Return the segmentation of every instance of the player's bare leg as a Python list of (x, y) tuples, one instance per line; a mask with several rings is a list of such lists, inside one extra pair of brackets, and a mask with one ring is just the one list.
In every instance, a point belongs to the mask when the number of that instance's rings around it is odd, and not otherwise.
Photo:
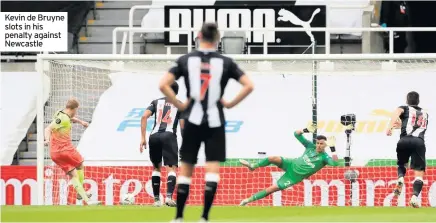
[(419, 170), (415, 170), (415, 179), (413, 185), (413, 195), (410, 201), (410, 205), (415, 208), (419, 208), (420, 206), (420, 202), (418, 198), (418, 197), (421, 192), (423, 185), (423, 181), (424, 171)]
[[(260, 160), (256, 163), (252, 164), (245, 160), (240, 160), (241, 164), (247, 167), (252, 171), (260, 167), (264, 167), (269, 165), (272, 164), (280, 168), (282, 165), (282, 158), (278, 156), (272, 156)], [(269, 195), (270, 194), (280, 190), (278, 186), (274, 185), (273, 185), (255, 194), (249, 198), (245, 199), (241, 201), (240, 206), (244, 206), (249, 203), (263, 198)]]
[(160, 207), (162, 206), (162, 202), (160, 200), (160, 193), (161, 175), (161, 163), (158, 164), (158, 165), (154, 167), (152, 174), (152, 186), (154, 198), (154, 201), (153, 206), (156, 207)]
[(192, 174), (194, 169), (194, 165), (189, 163), (183, 162), (182, 160), (180, 168), (180, 176), (178, 177), (177, 184), (177, 198), (176, 207), (177, 205), (176, 217), (174, 221), (172, 222), (181, 222), (183, 218), (183, 214), (186, 202), (189, 195), (189, 193), (191, 181)]
[(396, 186), (394, 190), (394, 194), (395, 196), (399, 196), (401, 193), (403, 188), (404, 182), (404, 177), (406, 173), (406, 166), (402, 164), (400, 165), (399, 163), (398, 168), (398, 180)]
[(80, 182), (77, 170), (75, 169), (74, 169), (66, 174), (69, 176), (70, 176), (72, 184), (73, 184), (74, 188), (76, 191), (88, 205), (98, 205), (102, 202), (96, 201), (90, 201), (84, 189), (82, 184)]
[[(77, 172), (79, 180), (82, 186), (83, 186), (85, 177), (84, 176), (84, 166), (82, 162), (78, 167), (76, 167)], [(82, 200), (82, 196), (78, 193), (77, 194), (77, 200)], [(92, 194), (90, 192), (86, 192), (87, 197), (90, 198), (92, 197)]]
[(262, 199), (263, 198), (275, 192), (280, 191), (279, 187), (276, 185), (272, 185), (264, 190), (260, 191), (257, 193), (253, 195), (249, 198), (245, 199), (241, 201), (240, 206), (244, 206), (251, 202)]
[(254, 171), (256, 169), (260, 167), (264, 167), (269, 165), (272, 164), (277, 165), (275, 166), (280, 167), (282, 163), (282, 161), (281, 157), (277, 156), (272, 156), (260, 160), (256, 163), (249, 163), (248, 161), (241, 159), (239, 161), (242, 165), (247, 167), (250, 171)]
[(176, 207), (176, 203), (172, 198), (176, 183), (176, 177), (177, 167), (175, 166), (166, 166), (168, 174), (167, 179), (167, 191), (165, 200), (165, 204), (168, 206), (172, 207)]

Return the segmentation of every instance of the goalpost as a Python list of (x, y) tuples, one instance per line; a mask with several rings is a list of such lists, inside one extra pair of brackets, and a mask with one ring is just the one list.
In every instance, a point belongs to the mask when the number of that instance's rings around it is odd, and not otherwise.
[[(297, 157), (303, 153), (303, 149), (293, 137), (292, 132), (305, 127), (313, 118), (317, 120), (318, 134), (333, 135), (337, 137), (337, 151), (340, 158), (344, 158), (347, 139), (341, 122), (341, 115), (352, 113), (356, 115), (357, 119), (352, 148), (352, 167), (347, 167), (342, 163), (340, 167), (328, 167), (297, 185), (252, 204), (260, 206), (310, 206), (314, 205), (371, 206), (405, 205), (411, 194), (412, 177), (408, 173), (404, 193), (397, 199), (392, 200), (392, 190), (396, 179), (395, 150), (398, 132), (391, 137), (385, 135), (390, 113), (394, 108), (404, 103), (406, 92), (413, 90), (420, 92), (422, 105), (430, 110), (436, 110), (432, 98), (436, 93), (432, 79), (436, 71), (436, 54), (400, 54), (304, 55), (230, 55), (255, 82), (255, 91), (240, 105), (226, 112), (227, 151), (228, 161), (222, 164), (221, 179), (215, 203), (219, 205), (237, 205), (243, 199), (275, 182), (282, 174), (281, 170), (272, 166), (250, 172), (238, 164), (238, 158), (246, 158), (255, 161), (260, 150), (270, 155)], [(130, 192), (136, 196), (136, 204), (152, 205), (151, 186), (151, 166), (147, 153), (139, 154), (140, 127), (140, 117), (151, 100), (161, 96), (157, 86), (160, 76), (168, 70), (180, 55), (38, 55), (37, 69), (41, 76), (41, 83), (48, 79), (51, 83), (40, 90), (37, 102), (38, 203), (59, 205), (79, 203), (63, 172), (50, 161), (48, 148), (44, 147), (43, 131), (55, 111), (63, 108), (69, 97), (77, 97), (80, 103), (78, 116), (91, 124), (87, 130), (74, 124), (72, 134), (73, 141), (85, 159), (85, 189), (107, 205), (117, 205), (121, 195)], [(436, 157), (435, 152), (428, 150), (427, 184), (422, 193), (423, 206), (436, 205), (432, 193), (436, 193), (436, 162), (430, 160)], [(204, 185), (204, 172), (200, 155), (199, 168), (195, 171), (189, 204), (194, 205), (202, 204)], [(359, 178), (352, 184), (344, 178), (344, 173), (351, 168), (359, 171)], [(231, 81), (223, 97), (230, 98), (238, 91), (238, 85)], [(436, 146), (434, 133), (428, 131), (427, 147)], [(42, 97), (45, 91), (50, 91), (50, 96), (47, 102)], [(313, 91), (313, 76), (316, 72), (316, 95)], [(185, 91), (182, 86), (178, 98), (186, 98)], [(162, 181), (166, 180), (164, 170)], [(314, 99), (317, 106), (312, 107)]]

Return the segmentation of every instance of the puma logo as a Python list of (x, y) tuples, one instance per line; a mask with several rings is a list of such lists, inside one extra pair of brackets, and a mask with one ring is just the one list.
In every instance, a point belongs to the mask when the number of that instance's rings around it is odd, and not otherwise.
[[(300, 26), (304, 28), (311, 28), (311, 23), (316, 15), (321, 11), (320, 8), (317, 8), (312, 14), (311, 18), (307, 21), (303, 21), (291, 12), (285, 9), (281, 9), (278, 13), (279, 17), (276, 19), (279, 21), (289, 22), (295, 25)], [(315, 39), (311, 31), (305, 31), (306, 33), (310, 38), (311, 42), (313, 42), (316, 40)]]

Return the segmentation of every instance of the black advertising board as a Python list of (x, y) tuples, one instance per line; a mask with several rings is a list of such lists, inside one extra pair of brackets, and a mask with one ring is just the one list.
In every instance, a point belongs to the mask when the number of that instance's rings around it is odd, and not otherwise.
[[(272, 4), (264, 5), (252, 3), (253, 4), (216, 4), (212, 6), (165, 6), (165, 27), (176, 28), (187, 28), (191, 27), (200, 28), (204, 21), (217, 21), (219, 28), (261, 28), (266, 27), (270, 28), (279, 27), (326, 27), (326, 6), (296, 6), (292, 3), (283, 2), (282, 4)], [(325, 32), (276, 32), (272, 31), (267, 33), (268, 46), (297, 46), (301, 47), (311, 45), (313, 39), (316, 40), (318, 46), (325, 44)], [(165, 45), (170, 46), (183, 46), (187, 45), (187, 34), (175, 31), (165, 32)], [(261, 46), (263, 43), (263, 31), (255, 32), (246, 31), (247, 42), (249, 46)], [(196, 32), (194, 32), (192, 38), (194, 40), (196, 36)]]

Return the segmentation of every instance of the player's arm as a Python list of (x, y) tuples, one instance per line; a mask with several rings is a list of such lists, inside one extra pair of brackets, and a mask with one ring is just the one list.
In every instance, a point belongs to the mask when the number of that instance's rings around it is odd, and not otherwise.
[(333, 155), (332, 157), (328, 156), (327, 157), (325, 160), (325, 162), (328, 164), (326, 165), (333, 166), (339, 166), (339, 160), (337, 156), (338, 155)]
[(328, 138), (327, 142), (327, 146), (331, 148), (330, 149), (332, 153), (332, 157), (328, 156), (326, 158), (326, 163), (331, 166), (338, 166), (339, 164), (338, 159), (339, 161), (339, 159), (336, 153), (336, 149), (335, 146), (336, 142), (336, 138), (333, 136), (332, 136)]
[(141, 139), (140, 148), (140, 152), (142, 152), (146, 145), (146, 136), (147, 122), (148, 118), (152, 116), (155, 112), (156, 108), (155, 101), (152, 101), (148, 108), (145, 110), (141, 118)]
[(393, 129), (397, 121), (404, 112), (404, 108), (403, 107), (399, 107), (392, 113), (390, 122), (389, 127), (391, 129)]
[(183, 131), (185, 123), (185, 120), (184, 119), (180, 119), (179, 122), (180, 127), (182, 131)]
[(313, 143), (306, 139), (303, 135), (305, 133), (313, 133), (316, 129), (316, 125), (315, 125), (311, 123), (305, 128), (300, 130), (296, 130), (294, 133), (295, 138), (305, 147), (307, 148), (308, 146), (313, 145)]
[(76, 117), (72, 117), (74, 118), (71, 118), (71, 120), (73, 123), (77, 123), (83, 125), (81, 126), (88, 127), (89, 125), (89, 123), (80, 119)]
[(184, 129), (185, 123), (184, 119), (185, 118), (181, 117), (182, 116), (180, 111), (178, 111), (176, 117), (179, 121), (179, 123), (180, 129), (182, 134)]
[(232, 60), (231, 59), (229, 71), (230, 73), (230, 77), (238, 81), (242, 86), (242, 88), (235, 98), (229, 102), (227, 102), (223, 100), (222, 101), (223, 106), (227, 108), (231, 108), (235, 106), (241, 102), (243, 100), (253, 91), (254, 87), (254, 85), (250, 78), (246, 75), (244, 71), (242, 71), (236, 63)]
[(147, 109), (144, 113), (142, 117), (141, 118), (141, 139), (144, 140), (146, 139), (146, 135), (147, 123), (148, 118), (152, 116), (152, 112), (151, 111)]
[(389, 137), (392, 133), (392, 131), (395, 127), (395, 123), (396, 125), (397, 121), (404, 112), (404, 110), (403, 106), (400, 106), (392, 113), (390, 122), (388, 127), (387, 134)]
[(45, 143), (46, 144), (48, 144), (50, 141), (51, 134), (53, 130), (54, 127), (53, 122), (47, 126), (44, 131)]
[(183, 73), (182, 70), (181, 61), (180, 63), (181, 59), (180, 57), (176, 62), (175, 66), (174, 66), (162, 77), (160, 81), (159, 88), (163, 94), (168, 98), (166, 99), (181, 111), (185, 110), (187, 106), (188, 103), (183, 103), (176, 99), (176, 93), (172, 90), (171, 86), (175, 81), (181, 77)]

